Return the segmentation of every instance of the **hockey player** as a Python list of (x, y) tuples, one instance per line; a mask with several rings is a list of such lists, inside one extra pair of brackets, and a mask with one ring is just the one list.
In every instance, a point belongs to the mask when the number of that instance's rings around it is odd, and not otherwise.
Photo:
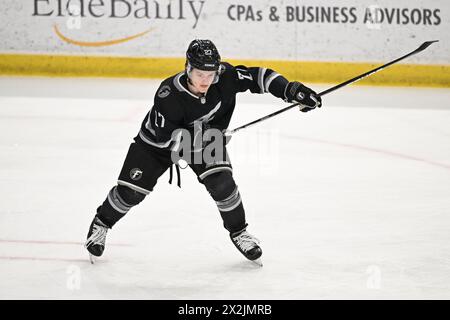
[[(306, 112), (321, 106), (321, 98), (312, 90), (299, 82), (290, 82), (284, 77), (273, 70), (260, 67), (233, 66), (222, 61), (215, 45), (209, 40), (194, 40), (190, 44), (186, 53), (185, 70), (163, 81), (155, 94), (153, 106), (143, 121), (139, 132), (130, 146), (116, 185), (111, 189), (102, 205), (98, 209), (89, 229), (85, 246), (91, 255), (101, 256), (105, 248), (106, 234), (132, 207), (140, 203), (153, 189), (159, 177), (169, 168), (172, 177), (173, 152), (177, 150), (176, 146), (180, 144), (176, 130), (184, 129), (190, 132), (195, 131), (195, 127), (214, 128), (223, 132), (227, 129), (235, 107), (237, 93), (249, 90), (253, 93), (269, 93), (288, 102), (297, 102), (306, 107), (300, 110)], [(229, 233), (232, 242), (247, 259), (259, 262), (262, 252), (258, 240), (248, 232), (244, 208), (238, 188), (233, 177), (231, 164), (227, 156), (225, 143), (222, 143), (223, 152), (221, 157), (207, 163), (202, 156), (200, 161), (188, 161), (189, 165), (216, 203), (225, 228)], [(204, 151), (207, 143), (200, 143), (200, 152)], [(197, 147), (191, 154), (199, 151)], [(179, 170), (176, 165), (179, 180)]]

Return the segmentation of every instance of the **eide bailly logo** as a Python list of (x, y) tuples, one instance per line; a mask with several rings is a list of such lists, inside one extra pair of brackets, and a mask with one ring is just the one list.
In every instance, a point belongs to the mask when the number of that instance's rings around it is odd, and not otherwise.
[[(97, 19), (101, 21), (105, 19), (115, 19), (115, 21), (134, 19), (141, 21), (146, 20), (150, 22), (161, 20), (171, 21), (193, 19), (192, 29), (196, 29), (206, 0), (34, 0), (33, 16), (40, 17), (54, 17), (71, 19), (78, 18), (78, 23), (76, 29), (80, 29), (81, 19)], [(140, 32), (113, 39), (103, 39), (96, 41), (87, 41), (80, 39), (74, 39), (63, 33), (62, 28), (55, 24), (53, 26), (53, 32), (62, 40), (73, 45), (90, 47), (109, 46), (129, 41), (143, 36), (155, 30), (155, 27), (148, 28)], [(102, 30), (93, 30), (89, 29), (90, 34), (101, 34), (106, 33)]]

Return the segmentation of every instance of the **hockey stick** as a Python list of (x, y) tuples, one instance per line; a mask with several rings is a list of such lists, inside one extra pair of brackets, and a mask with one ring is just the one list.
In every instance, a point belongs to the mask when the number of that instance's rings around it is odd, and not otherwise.
[[(416, 54), (424, 50), (428, 47), (433, 43), (439, 40), (435, 40), (433, 41), (427, 41), (423, 43), (420, 47), (413, 51), (401, 57), (383, 65), (353, 78), (319, 93), (318, 96), (323, 96), (343, 87), (360, 80), (377, 72), (408, 57)], [(295, 103), (275, 112), (258, 119), (246, 124), (236, 128), (232, 130), (228, 130), (223, 133), (227, 136), (230, 136), (236, 132), (245, 128), (247, 128), (255, 124), (263, 121), (273, 117), (297, 106), (302, 105), (299, 103)], [(299, 109), (301, 110), (306, 107), (304, 106)]]

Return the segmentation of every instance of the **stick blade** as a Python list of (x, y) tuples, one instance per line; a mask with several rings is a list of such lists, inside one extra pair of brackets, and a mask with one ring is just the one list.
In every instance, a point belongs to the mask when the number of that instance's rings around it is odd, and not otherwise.
[(416, 51), (417, 52), (423, 51), (424, 50), (432, 44), (439, 41), (440, 40), (434, 40), (430, 41), (427, 41), (422, 44)]
[(255, 260), (251, 260), (251, 262), (259, 267), (263, 267), (263, 264), (261, 258), (259, 258)]
[(89, 259), (91, 264), (95, 264), (96, 261), (96, 257), (94, 256), (90, 253), (89, 254)]

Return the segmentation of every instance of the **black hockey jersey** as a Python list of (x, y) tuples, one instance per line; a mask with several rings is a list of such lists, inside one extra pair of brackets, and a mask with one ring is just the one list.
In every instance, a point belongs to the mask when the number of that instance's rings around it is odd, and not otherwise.
[(228, 128), (236, 103), (236, 93), (249, 90), (253, 93), (264, 93), (269, 92), (279, 98), (285, 98), (284, 92), (289, 80), (273, 70), (259, 67), (236, 66), (223, 62), (220, 74), (209, 88), (205, 96), (199, 97), (188, 91), (187, 77), (184, 71), (163, 81), (155, 94), (153, 106), (142, 123), (140, 131), (135, 141), (163, 149), (169, 149), (174, 145), (176, 138), (171, 135), (177, 129), (193, 130), (194, 124), (206, 125), (211, 128), (216, 128), (223, 131)]

